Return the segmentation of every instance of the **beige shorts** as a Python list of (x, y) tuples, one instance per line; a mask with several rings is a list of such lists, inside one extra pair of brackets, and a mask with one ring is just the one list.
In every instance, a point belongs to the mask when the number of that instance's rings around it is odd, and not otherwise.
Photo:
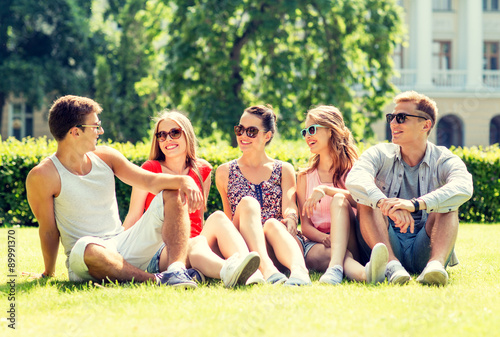
[(158, 249), (162, 246), (163, 242), (162, 237), (162, 231), (164, 216), (164, 212), (163, 193), (159, 193), (152, 201), (149, 208), (137, 222), (134, 226), (113, 237), (103, 238), (88, 236), (82, 237), (76, 242), (71, 251), (68, 260), (68, 272), (70, 281), (83, 281), (92, 280), (97, 281), (89, 273), (88, 268), (84, 261), (84, 253), (88, 244), (96, 244), (118, 253), (130, 264), (142, 270), (145, 270)]

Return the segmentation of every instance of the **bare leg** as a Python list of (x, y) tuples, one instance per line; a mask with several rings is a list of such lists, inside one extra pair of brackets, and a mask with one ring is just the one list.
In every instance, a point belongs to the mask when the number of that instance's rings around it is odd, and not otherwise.
[(88, 244), (84, 253), (84, 261), (88, 268), (91, 276), (98, 280), (123, 281), (130, 281), (134, 280), (140, 282), (144, 282), (150, 280), (155, 280), (154, 275), (143, 271), (133, 266), (123, 259), (121, 255), (102, 246), (95, 244)]
[[(163, 190), (164, 208), (164, 222), (162, 230), (162, 238), (166, 245), (167, 261), (167, 266), (175, 262), (180, 262), (185, 264), (187, 259), (188, 243), (190, 232), (190, 221), (188, 213), (187, 206), (182, 203), (180, 193), (177, 191)], [(160, 260), (165, 257), (162, 253)]]
[(321, 272), (325, 272), (328, 267), (330, 262), (331, 256), (331, 248), (324, 246), (321, 242), (313, 246), (309, 251), (306, 257), (306, 264), (309, 269), (312, 269)]
[(428, 218), (426, 225), (427, 234), (431, 240), (431, 252), (430, 261), (437, 260), (444, 266), (446, 261), (454, 246), (457, 238), (459, 222), (458, 217), (458, 212), (456, 211), (445, 213), (431, 213)]
[(389, 261), (398, 260), (395, 256), (390, 243), (388, 231), (388, 224), (386, 218), (379, 209), (374, 209), (366, 205), (358, 204), (358, 216), (362, 237), (370, 248), (373, 248), (376, 244), (380, 242), (385, 244), (388, 250), (389, 256)]
[(329, 267), (333, 267), (335, 265), (343, 265), (344, 258), (346, 254), (347, 246), (349, 238), (351, 221), (349, 212), (350, 204), (343, 194), (338, 193), (334, 195), (330, 204), (331, 226), (330, 233), (331, 247), (331, 257)]
[(261, 216), (260, 205), (256, 199), (252, 197), (243, 197), (237, 207), (233, 219), (234, 224), (241, 234), (247, 245), (250, 251), (255, 251), (260, 255), (261, 259), (259, 268), (266, 279), (273, 274), (279, 272), (268, 255), (264, 233), (261, 222)]
[(220, 272), (224, 264), (224, 260), (212, 251), (208, 245), (207, 241), (205, 237), (200, 235), (196, 237), (189, 240), (188, 265), (189, 265), (199, 270), (206, 276), (211, 278), (220, 279)]
[(297, 241), (292, 236), (281, 222), (275, 219), (268, 219), (264, 225), (264, 233), (267, 240), (272, 247), (278, 261), (284, 266), (291, 270), (298, 267), (306, 268), (304, 259)]
[(246, 256), (249, 252), (248, 248), (243, 238), (228, 217), (222, 211), (217, 211), (208, 217), (200, 234), (205, 237), (211, 250), (221, 256), (227, 259), (237, 252), (242, 256)]
[(352, 254), (348, 249), (345, 255), (345, 257), (343, 266), (344, 268), (344, 273), (346, 277), (352, 280), (361, 281), (366, 281), (366, 274), (365, 267), (360, 264), (359, 262), (354, 259)]

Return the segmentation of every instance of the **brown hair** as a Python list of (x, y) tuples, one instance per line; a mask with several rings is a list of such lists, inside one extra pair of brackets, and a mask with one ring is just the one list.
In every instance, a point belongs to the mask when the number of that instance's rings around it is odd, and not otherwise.
[(98, 114), (103, 110), (98, 103), (89, 98), (77, 96), (68, 95), (59, 98), (55, 101), (50, 109), (48, 118), (49, 128), (51, 133), (57, 141), (63, 140), (66, 136), (69, 130), (77, 125), (85, 123), (85, 119), (87, 115), (94, 112)]
[(181, 113), (177, 111), (173, 111), (163, 110), (154, 120), (156, 123), (153, 129), (152, 142), (149, 157), (150, 160), (164, 161), (166, 158), (159, 146), (159, 142), (155, 134), (159, 132), (159, 126), (162, 121), (167, 120), (171, 120), (178, 124), (182, 129), (186, 139), (187, 148), (186, 159), (186, 166), (194, 171), (202, 187), (202, 194), (206, 203), (207, 197), (203, 188), (203, 180), (197, 164), (198, 158), (196, 154), (196, 150), (198, 141), (195, 135), (193, 127), (189, 119)]
[(271, 141), (276, 131), (276, 121), (277, 117), (273, 110), (272, 106), (268, 104), (264, 105), (252, 106), (245, 109), (244, 112), (245, 113), (253, 114), (262, 120), (263, 126), (266, 132), (271, 131), (272, 135), (270, 139), (266, 142), (267, 146)]
[(403, 102), (410, 102), (416, 104), (416, 109), (427, 114), (430, 119), (432, 123), (431, 129), (429, 130), (429, 134), (435, 124), (438, 114), (438, 109), (435, 101), (426, 96), (427, 95), (420, 94), (415, 91), (408, 91), (398, 94), (394, 99), (394, 103), (397, 104)]
[[(339, 186), (345, 189), (345, 177), (359, 156), (357, 148), (354, 143), (354, 140), (351, 131), (345, 125), (341, 112), (335, 106), (322, 105), (308, 111), (307, 116), (314, 121), (314, 124), (322, 125), (330, 130), (330, 140), (328, 144), (333, 163), (330, 169), (333, 173), (333, 182), (334, 186)], [(309, 167), (300, 173), (309, 173), (318, 168), (320, 158), (320, 154), (313, 154), (309, 161)]]

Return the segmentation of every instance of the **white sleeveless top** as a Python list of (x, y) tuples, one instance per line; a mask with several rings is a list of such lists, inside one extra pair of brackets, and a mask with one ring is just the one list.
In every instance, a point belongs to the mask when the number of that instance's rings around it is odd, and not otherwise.
[(79, 176), (71, 173), (63, 166), (55, 154), (49, 157), (54, 164), (60, 176), (61, 188), (59, 195), (54, 200), (54, 209), (56, 222), (67, 258), (65, 266), (69, 266), (69, 255), (77, 240), (85, 236), (91, 236), (103, 238), (112, 237), (124, 231), (121, 225), (115, 191), (115, 182), (114, 173), (108, 165), (94, 153), (90, 152), (86, 154), (91, 161), (92, 165), (91, 171), (86, 176)]

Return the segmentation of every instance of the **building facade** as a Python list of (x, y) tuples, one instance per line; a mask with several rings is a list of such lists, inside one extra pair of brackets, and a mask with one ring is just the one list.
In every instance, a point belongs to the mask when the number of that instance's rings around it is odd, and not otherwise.
[[(407, 28), (408, 40), (404, 45), (396, 48), (394, 56), (395, 65), (399, 74), (393, 81), (400, 91), (415, 90), (428, 96), (436, 101), (439, 109), (439, 118), (429, 140), (437, 144), (447, 146), (485, 146), (500, 142), (500, 0), (403, 0), (399, 2), (405, 12), (404, 20)], [(374, 129), (379, 141), (391, 139), (388, 124), (381, 120), (375, 124)], [(395, 105), (391, 104), (386, 109), (386, 113), (391, 111)]]

